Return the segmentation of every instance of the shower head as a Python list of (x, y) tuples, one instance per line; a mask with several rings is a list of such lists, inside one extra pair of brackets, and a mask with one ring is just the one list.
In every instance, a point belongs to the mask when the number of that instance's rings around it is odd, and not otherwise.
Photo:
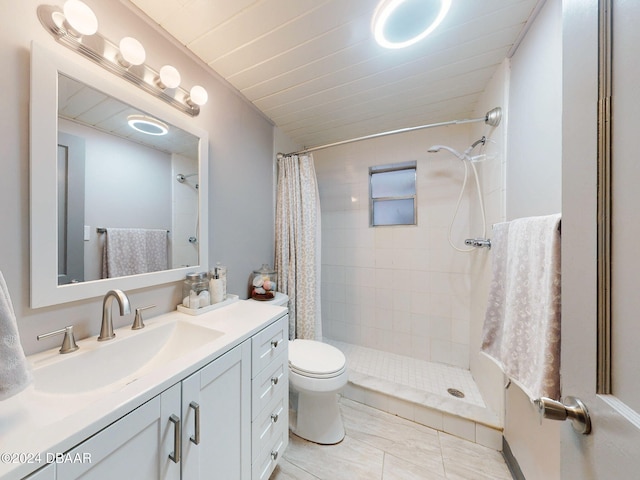
[(465, 159), (465, 154), (462, 154), (450, 147), (443, 145), (432, 145), (428, 150), (428, 152), (433, 153), (439, 152), (442, 148), (443, 149), (449, 152), (460, 159), (463, 160)]

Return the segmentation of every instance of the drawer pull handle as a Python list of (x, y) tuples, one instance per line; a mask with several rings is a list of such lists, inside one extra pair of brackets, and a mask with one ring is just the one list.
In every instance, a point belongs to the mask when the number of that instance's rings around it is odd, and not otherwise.
[(200, 441), (200, 408), (198, 403), (194, 401), (189, 403), (189, 407), (193, 409), (195, 414), (194, 419), (194, 435), (190, 437), (190, 441), (196, 445), (199, 445)]
[(277, 385), (279, 380), (278, 377), (272, 377), (271, 380), (272, 385)]
[(271, 345), (272, 349), (273, 349), (277, 348), (280, 343), (281, 343), (283, 339), (279, 339), (281, 340), (275, 340), (271, 341)]
[(180, 428), (181, 420), (174, 414), (172, 414), (169, 419), (174, 425), (174, 451), (169, 454), (169, 458), (175, 463), (179, 463), (181, 458), (181, 443)]
[(279, 415), (277, 414), (271, 414), (271, 419), (273, 423), (276, 423), (278, 421), (279, 417)]
[(274, 462), (277, 459), (278, 455), (278, 451), (272, 451), (271, 453), (271, 457)]

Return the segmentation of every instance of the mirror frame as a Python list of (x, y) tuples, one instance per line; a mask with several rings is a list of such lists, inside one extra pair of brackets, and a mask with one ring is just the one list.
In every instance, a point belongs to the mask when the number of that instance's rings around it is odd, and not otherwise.
[[(31, 47), (30, 140), (30, 253), (31, 309), (103, 296), (110, 289), (132, 290), (183, 280), (187, 272), (208, 270), (208, 133), (193, 125), (194, 119), (177, 111), (114, 75), (106, 74), (103, 69), (76, 55), (67, 57), (49, 50), (33, 41)], [(168, 123), (199, 137), (199, 197), (198, 266), (183, 267), (157, 272), (107, 279), (95, 280), (59, 286), (57, 278), (58, 269), (57, 200), (57, 166), (55, 160), (57, 153), (58, 113), (58, 72), (76, 79)]]

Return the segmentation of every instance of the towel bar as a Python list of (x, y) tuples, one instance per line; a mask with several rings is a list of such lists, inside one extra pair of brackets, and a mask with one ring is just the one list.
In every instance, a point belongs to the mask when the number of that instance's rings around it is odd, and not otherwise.
[[(97, 227), (96, 230), (97, 233), (102, 234), (107, 232), (107, 229), (103, 227)], [(171, 233), (170, 232), (170, 230), (166, 230), (167, 234)]]

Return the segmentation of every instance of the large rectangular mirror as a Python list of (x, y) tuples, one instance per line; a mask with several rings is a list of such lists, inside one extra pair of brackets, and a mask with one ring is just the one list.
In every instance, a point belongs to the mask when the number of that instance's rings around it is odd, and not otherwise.
[[(183, 279), (187, 271), (207, 269), (207, 164), (208, 138), (206, 133), (194, 127), (193, 120), (123, 81), (80, 59), (71, 60), (32, 44), (31, 128), (31, 304), (33, 308), (103, 295), (111, 288), (134, 289)], [(153, 134), (132, 130), (129, 120), (143, 120), (139, 127)], [(166, 135), (152, 135), (166, 128)]]

